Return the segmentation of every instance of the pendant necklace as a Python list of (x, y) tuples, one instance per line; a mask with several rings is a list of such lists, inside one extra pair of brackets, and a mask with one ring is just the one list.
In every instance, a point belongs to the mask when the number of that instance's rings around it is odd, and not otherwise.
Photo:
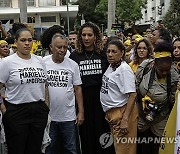
[(89, 57), (85, 51), (85, 56), (86, 56), (88, 60), (92, 60), (91, 59), (94, 54), (94, 50), (90, 56)]

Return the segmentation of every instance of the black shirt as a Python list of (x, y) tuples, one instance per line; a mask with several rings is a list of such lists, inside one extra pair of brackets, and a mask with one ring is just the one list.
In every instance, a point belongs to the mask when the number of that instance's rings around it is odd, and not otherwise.
[(70, 56), (71, 59), (78, 63), (81, 74), (82, 84), (83, 82), (83, 88), (93, 86), (101, 86), (102, 82), (102, 76), (106, 70), (109, 64), (107, 60), (106, 54), (103, 52), (100, 53), (100, 54), (94, 51), (88, 52), (84, 51), (83, 53), (77, 53), (75, 50)]

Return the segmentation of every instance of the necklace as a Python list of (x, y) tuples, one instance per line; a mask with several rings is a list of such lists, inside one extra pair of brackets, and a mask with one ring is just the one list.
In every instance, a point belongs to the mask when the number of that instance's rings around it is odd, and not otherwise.
[(89, 57), (85, 51), (85, 54), (88, 60), (92, 60), (91, 59), (94, 54), (94, 50), (90, 56)]

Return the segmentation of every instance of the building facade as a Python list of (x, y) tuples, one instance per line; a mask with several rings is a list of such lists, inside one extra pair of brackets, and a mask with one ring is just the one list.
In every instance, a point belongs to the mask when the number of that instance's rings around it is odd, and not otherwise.
[(136, 24), (141, 25), (149, 25), (153, 26), (157, 21), (162, 19), (162, 18), (166, 13), (167, 12), (170, 5), (170, 0), (147, 0), (146, 8), (143, 8), (142, 11), (143, 16), (141, 20), (136, 22)]
[[(35, 27), (45, 27), (47, 28), (51, 26), (56, 24), (59, 25), (63, 25), (67, 24), (67, 19), (69, 23), (69, 24), (71, 28), (73, 27), (75, 18), (77, 14), (79, 6), (77, 5), (73, 5), (70, 3), (78, 1), (76, 0), (27, 0), (27, 23)], [(0, 0), (0, 19), (3, 23), (4, 24), (9, 21), (10, 25), (15, 22), (19, 22), (20, 20), (20, 11), (19, 7), (20, 5), (18, 0)], [(67, 5), (66, 1), (69, 1), (68, 5)]]

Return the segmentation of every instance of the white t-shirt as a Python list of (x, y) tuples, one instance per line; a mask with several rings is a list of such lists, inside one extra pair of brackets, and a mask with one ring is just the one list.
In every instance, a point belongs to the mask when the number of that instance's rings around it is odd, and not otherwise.
[(120, 66), (114, 71), (113, 71), (111, 66), (110, 65), (104, 74), (102, 80), (102, 85), (100, 93), (100, 98), (101, 102), (104, 112), (108, 111), (109, 109), (117, 107), (121, 107), (125, 105), (127, 103), (129, 95), (128, 93), (137, 91), (136, 90), (135, 85), (135, 77), (133, 72), (129, 65), (125, 62), (122, 62)]
[(41, 57), (32, 54), (30, 59), (28, 60), (23, 59), (18, 56), (17, 53), (14, 54), (0, 60), (0, 82), (5, 83), (6, 86), (5, 97), (7, 101), (13, 104), (19, 104), (33, 102), (41, 100), (45, 101), (45, 83), (47, 78), (46, 73), (45, 66), (43, 62)]
[(79, 69), (78, 64), (69, 58), (65, 57), (63, 62), (58, 64), (59, 63), (54, 63), (52, 59), (52, 55), (50, 55), (43, 58), (46, 66), (48, 79), (47, 78), (47, 83), (49, 92), (50, 106), (50, 115), (52, 119), (52, 121), (62, 122), (63, 121), (71, 121), (76, 119), (75, 104), (74, 84), (75, 85), (80, 85), (82, 84), (80, 76), (80, 72)]

